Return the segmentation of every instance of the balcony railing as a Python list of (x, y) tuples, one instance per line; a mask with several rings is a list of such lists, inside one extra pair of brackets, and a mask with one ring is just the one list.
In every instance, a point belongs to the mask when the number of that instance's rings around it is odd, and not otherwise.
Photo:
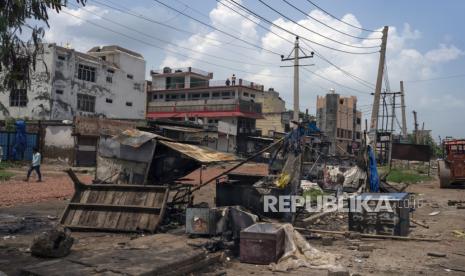
[[(224, 87), (229, 86), (226, 84), (226, 80), (212, 80), (208, 81), (191, 82), (191, 88), (199, 88), (220, 87)], [(262, 91), (264, 90), (264, 86), (260, 84), (248, 81), (241, 79), (237, 79), (235, 85), (232, 84), (231, 79), (230, 82), (229, 87), (239, 86), (246, 87)], [(170, 83), (168, 87), (165, 85), (157, 85), (154, 81), (151, 88), (154, 90), (176, 90), (185, 88), (185, 82), (180, 82)]]
[(261, 114), (261, 104), (241, 100), (233, 99), (228, 99), (226, 100), (206, 100), (184, 101), (162, 102), (150, 102), (148, 106), (148, 112), (155, 112), (153, 113), (162, 112), (213, 112), (236, 111), (248, 113), (257, 113)]

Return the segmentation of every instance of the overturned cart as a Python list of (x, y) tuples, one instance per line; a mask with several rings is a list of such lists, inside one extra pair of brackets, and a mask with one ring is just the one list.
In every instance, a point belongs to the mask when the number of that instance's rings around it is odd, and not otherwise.
[(206, 164), (239, 160), (237, 156), (212, 150), (208, 148), (175, 142), (165, 137), (151, 133), (130, 129), (114, 137), (104, 136), (100, 138), (97, 160), (97, 166), (94, 183), (89, 185), (83, 184), (70, 169), (68, 173), (73, 181), (75, 188), (75, 193), (63, 214), (60, 223), (66, 227), (75, 230), (102, 231), (134, 232), (141, 231), (154, 232), (162, 220), (167, 206), (170, 191), (174, 191), (183, 187), (177, 184), (177, 179), (184, 176)]

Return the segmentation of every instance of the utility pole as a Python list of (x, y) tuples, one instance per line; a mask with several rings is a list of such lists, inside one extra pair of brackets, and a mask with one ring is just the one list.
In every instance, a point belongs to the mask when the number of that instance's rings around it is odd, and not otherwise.
[[(311, 66), (314, 64), (306, 65), (299, 65), (299, 60), (302, 59), (309, 58), (313, 58), (314, 53), (312, 51), (310, 55), (306, 55), (306, 54), (299, 46), (299, 37), (297, 36), (295, 41), (295, 45), (293, 50), (286, 59), (285, 57), (284, 59), (284, 55), (281, 55), (281, 61), (288, 61), (293, 60), (295, 65), (291, 65), (294, 67), (294, 80), (293, 101), (294, 111), (293, 120), (297, 122), (299, 121), (299, 66)], [(302, 56), (299, 55), (300, 51), (304, 55)], [(294, 57), (291, 58), (292, 53), (294, 53)], [(289, 66), (280, 66), (283, 67), (291, 67)]]
[(405, 108), (405, 93), (403, 83), (403, 81), (400, 81), (401, 102), (402, 118), (402, 135), (404, 140), (406, 140), (408, 139), (407, 132), (406, 117)]
[(396, 106), (396, 94), (393, 94), (392, 99), (392, 103), (391, 120), (391, 133), (395, 132), (394, 131), (394, 121), (396, 118), (395, 110)]
[(418, 129), (417, 116), (417, 112), (415, 111), (413, 111), (414, 119), (414, 143), (417, 144), (418, 142)]
[(375, 138), (376, 140), (376, 132), (378, 128), (378, 120), (379, 108), (381, 93), (383, 76), (384, 72), (385, 62), (386, 48), (388, 32), (388, 26), (384, 26), (382, 33), (383, 33), (380, 54), (379, 62), (377, 79), (376, 84), (373, 104), (371, 116), (370, 133), (372, 136), (372, 142), (376, 143)]

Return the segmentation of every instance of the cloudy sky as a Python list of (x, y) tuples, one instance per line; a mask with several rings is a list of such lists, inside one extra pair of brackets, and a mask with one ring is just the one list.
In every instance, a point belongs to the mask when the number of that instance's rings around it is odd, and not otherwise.
[[(434, 138), (448, 136), (465, 137), (465, 130), (463, 120), (465, 113), (465, 42), (463, 34), (465, 1), (454, 0), (444, 1), (423, 0), (411, 1), (311, 0), (262, 0), (281, 15), (256, 0), (233, 0), (264, 18), (259, 19), (245, 12), (228, 0), (158, 0), (166, 6), (155, 1), (125, 0), (88, 0), (85, 7), (76, 6), (74, 0), (61, 14), (51, 13), (50, 28), (46, 33), (45, 40), (62, 45), (69, 44), (77, 50), (86, 51), (96, 45), (117, 44), (142, 54), (147, 62), (147, 73), (151, 69), (159, 69), (165, 66), (176, 67), (191, 66), (214, 73), (214, 79), (222, 81), (234, 73), (240, 78), (264, 84), (266, 88), (273, 87), (285, 100), (288, 108), (292, 108), (292, 68), (279, 66), (290, 64), (281, 62), (280, 55), (289, 55), (293, 47), (294, 33), (300, 36), (301, 45), (306, 54), (315, 51), (315, 58), (302, 60), (301, 64), (315, 64), (301, 68), (301, 95), (300, 108), (314, 114), (317, 95), (323, 95), (332, 87), (340, 94), (357, 96), (364, 118), (369, 118), (373, 99), (371, 95), (376, 78), (379, 57), (378, 48), (366, 48), (380, 45), (381, 30), (385, 25), (389, 26), (387, 53), (388, 82), (384, 81), (383, 88), (389, 88), (391, 92), (399, 91), (399, 82), (403, 79), (406, 95), (408, 131), (413, 128), (412, 110), (417, 111), (420, 125), (425, 122), (425, 129), (432, 129)], [(317, 9), (312, 2), (346, 23), (346, 24)], [(167, 7), (171, 7), (185, 14), (179, 13)]]

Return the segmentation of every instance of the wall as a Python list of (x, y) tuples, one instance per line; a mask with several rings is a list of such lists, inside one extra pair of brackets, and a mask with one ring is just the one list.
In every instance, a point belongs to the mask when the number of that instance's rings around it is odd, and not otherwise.
[(256, 128), (261, 130), (262, 132), (262, 136), (269, 136), (270, 131), (283, 132), (285, 132), (285, 126), (282, 119), (282, 113), (268, 113), (266, 114), (262, 114), (264, 118), (265, 119), (257, 119), (256, 122)]
[(44, 45), (42, 54), (37, 57), (36, 70), (31, 73), (31, 87), (27, 89), (28, 103), (26, 107), (10, 107), (10, 91), (0, 91), (0, 120), (10, 117), (16, 118), (45, 120), (50, 118), (50, 96), (52, 72), (53, 54), (53, 48), (50, 48), (46, 45)]
[[(48, 120), (72, 120), (75, 115), (92, 116), (100, 116), (110, 118), (135, 119), (145, 119), (146, 98), (144, 89), (145, 75), (145, 62), (143, 58), (118, 50), (114, 50), (110, 52), (83, 53), (51, 44), (44, 44), (44, 53), (42, 58), (45, 63), (39, 62), (36, 70), (33, 75), (31, 87), (28, 91), (28, 103), (26, 107), (18, 108), (9, 106), (9, 91), (0, 94), (0, 101), (4, 107), (0, 106), (0, 120), (9, 117)], [(95, 113), (77, 111), (77, 93), (91, 95), (96, 97), (95, 108)], [(88, 65), (96, 68), (95, 83), (78, 79), (78, 64)], [(97, 56), (105, 55), (106, 62)], [(107, 77), (111, 77), (113, 82), (107, 82)], [(133, 79), (128, 79), (127, 74), (133, 75)], [(132, 106), (127, 106), (125, 102), (132, 102)], [(108, 72), (110, 68), (114, 73)], [(107, 102), (108, 98), (112, 103)]]
[(71, 165), (74, 159), (74, 138), (72, 135), (73, 127), (70, 125), (49, 125), (45, 127), (44, 147), (42, 151), (44, 158), (56, 159), (60, 159)]
[(257, 119), (256, 122), (257, 129), (261, 130), (263, 136), (268, 136), (269, 131), (271, 130), (280, 132), (284, 132), (285, 128), (285, 125), (282, 119), (282, 113), (285, 112), (285, 101), (279, 97), (279, 93), (273, 90), (265, 91), (257, 93), (256, 103), (257, 102), (262, 104), (262, 114), (265, 119)]

